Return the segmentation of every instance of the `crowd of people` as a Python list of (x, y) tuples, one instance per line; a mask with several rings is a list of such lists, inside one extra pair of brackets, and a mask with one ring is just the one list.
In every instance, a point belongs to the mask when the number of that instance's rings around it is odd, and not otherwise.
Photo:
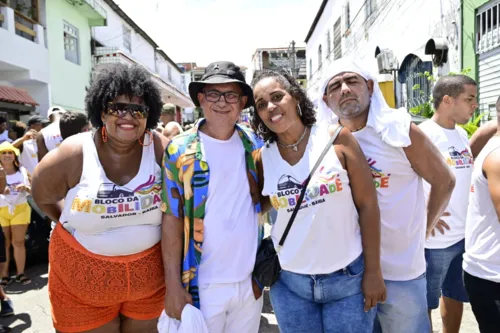
[[(417, 127), (406, 110), (389, 108), (373, 74), (351, 58), (337, 60), (324, 73), (316, 107), (297, 81), (286, 73), (265, 70), (248, 85), (239, 67), (223, 60), (209, 65), (200, 81), (189, 83), (189, 93), (194, 104), (203, 109), (204, 118), (185, 130), (174, 121), (175, 105), (162, 103), (161, 95), (148, 72), (136, 66), (110, 65), (92, 79), (85, 100), (86, 114), (52, 107), (48, 119), (33, 115), (25, 125), (17, 121), (9, 130), (6, 119), (0, 119), (0, 220), (4, 242), (0, 247), (1, 288), (12, 282), (10, 274), (11, 245), (16, 268), (15, 281), (24, 285), (32, 282), (25, 272), (26, 253), (23, 241), (33, 213), (43, 214), (53, 224), (49, 252), (49, 295), (55, 332), (129, 333), (144, 332), (258, 333), (265, 286), (270, 288), (271, 301), (281, 332), (336, 332), (431, 333), (431, 311), (440, 307), (444, 333), (459, 332), (464, 304), (469, 301), (482, 333), (496, 333), (500, 324), (500, 159), (497, 121), (486, 124), (470, 139), (460, 125), (469, 122), (477, 107), (477, 82), (464, 75), (442, 76), (433, 89), (434, 116)], [(273, 211), (271, 238), (279, 260), (279, 276), (267, 286), (256, 272), (256, 258), (265, 243), (261, 216)], [(14, 314), (13, 304), (0, 288), (1, 316)], [(251, 124), (239, 123), (242, 110), (253, 107)]]

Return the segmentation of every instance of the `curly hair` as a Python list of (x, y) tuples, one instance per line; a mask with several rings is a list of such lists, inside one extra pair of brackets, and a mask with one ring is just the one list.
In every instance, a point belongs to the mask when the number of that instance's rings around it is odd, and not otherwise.
[[(293, 97), (298, 101), (301, 111), (301, 120), (305, 126), (310, 127), (316, 123), (316, 113), (314, 109), (314, 105), (300, 85), (292, 76), (287, 73), (270, 70), (265, 70), (257, 75), (252, 82), (252, 89), (262, 80), (266, 78), (273, 78)], [(266, 126), (258, 114), (257, 110), (255, 109), (251, 120), (252, 126), (256, 133), (262, 137), (267, 142), (271, 143), (277, 140), (277, 135), (268, 128)]]
[(123, 64), (115, 64), (107, 66), (101, 70), (92, 78), (89, 86), (86, 90), (85, 107), (92, 125), (96, 128), (102, 127), (103, 123), (101, 119), (101, 114), (106, 110), (108, 103), (113, 101), (117, 96), (124, 95), (131, 97), (140, 97), (149, 109), (149, 113), (146, 125), (146, 129), (152, 129), (156, 127), (159, 121), (162, 105), (160, 90), (152, 80), (150, 73), (140, 66), (136, 65), (130, 66)]

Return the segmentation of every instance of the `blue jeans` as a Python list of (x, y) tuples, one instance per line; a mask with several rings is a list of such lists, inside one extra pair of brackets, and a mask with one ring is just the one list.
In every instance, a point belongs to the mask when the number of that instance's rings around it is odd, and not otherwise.
[(271, 288), (270, 292), (271, 302), (274, 309), (280, 330), (284, 333), (320, 333), (324, 332), (333, 333), (348, 333), (371, 332), (376, 312), (375, 308), (366, 313), (364, 311), (364, 297), (361, 290), (361, 286), (364, 270), (364, 261), (362, 255), (345, 268), (330, 274), (322, 275), (306, 275), (294, 273), (287, 271), (282, 271), (279, 278)]
[(431, 333), (430, 321), (429, 321), (426, 296), (426, 279), (424, 274), (414, 280), (404, 281), (397, 281), (385, 280), (387, 294), (387, 298), (385, 304), (379, 303), (378, 306), (377, 316), (373, 332), (378, 333)]
[(441, 249), (425, 249), (425, 254), (427, 265), (427, 300), (429, 309), (437, 309), (439, 305), (439, 300), (441, 295), (460, 302), (468, 302), (468, 298), (463, 279), (463, 268), (462, 270), (463, 256), (465, 252), (465, 241), (463, 240), (447, 248)]

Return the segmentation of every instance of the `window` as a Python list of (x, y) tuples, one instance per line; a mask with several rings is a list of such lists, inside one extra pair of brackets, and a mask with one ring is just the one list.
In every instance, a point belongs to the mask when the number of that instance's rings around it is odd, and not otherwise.
[(68, 23), (63, 20), (64, 28), (64, 41), (65, 59), (73, 63), (78, 65), (80, 64), (79, 49), (79, 33), (77, 28)]
[(122, 26), (123, 34), (123, 44), (124, 48), (130, 52), (132, 52), (131, 43), (132, 45), (131, 38), (131, 29), (124, 25)]
[(376, 8), (376, 0), (366, 0), (365, 5), (365, 10), (366, 18), (369, 18), (374, 12)]
[(321, 68), (322, 64), (322, 45), (320, 44), (318, 48), (318, 69)]
[(312, 77), (313, 71), (312, 59), (310, 59), (309, 62), (309, 79), (313, 78)]
[(328, 59), (330, 58), (331, 50), (331, 40), (330, 29), (327, 33), (326, 39), (327, 47), (327, 53), (326, 58)]
[(172, 81), (172, 70), (171, 66), (167, 66), (168, 73), (167, 71), (168, 79), (170, 81)]
[(350, 5), (348, 1), (345, 6), (345, 30), (348, 30), (350, 27)]
[(341, 23), (341, 19), (339, 18), (335, 24), (334, 27), (334, 60), (336, 60), (342, 57), (342, 42)]

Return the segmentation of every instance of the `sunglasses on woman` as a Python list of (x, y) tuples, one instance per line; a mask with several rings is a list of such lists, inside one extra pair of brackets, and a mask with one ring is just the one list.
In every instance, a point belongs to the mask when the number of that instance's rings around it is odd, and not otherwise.
[(112, 102), (108, 104), (107, 113), (109, 115), (115, 116), (121, 118), (125, 117), (129, 113), (133, 118), (138, 119), (143, 119), (148, 117), (149, 113), (149, 107), (143, 105), (128, 103), (112, 103)]

